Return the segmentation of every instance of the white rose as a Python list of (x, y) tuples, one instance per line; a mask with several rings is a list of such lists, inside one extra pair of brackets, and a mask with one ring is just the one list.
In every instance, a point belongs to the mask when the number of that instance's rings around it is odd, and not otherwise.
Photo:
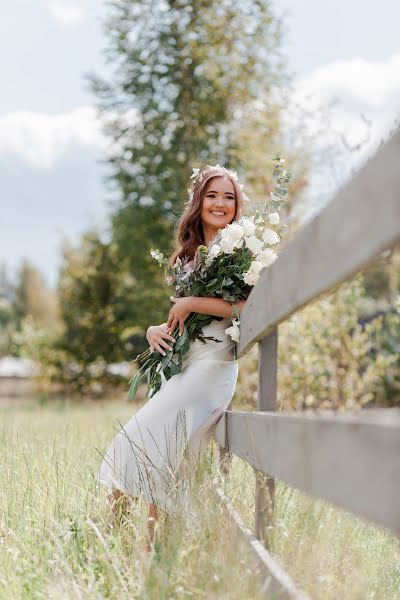
[(243, 219), (242, 224), (243, 229), (246, 236), (250, 236), (254, 234), (256, 230), (256, 226), (252, 220), (248, 219)]
[(223, 253), (228, 254), (232, 254), (235, 248), (237, 241), (238, 240), (233, 239), (230, 237), (225, 237), (221, 239), (220, 244), (220, 248)]
[(280, 220), (279, 213), (277, 212), (273, 212), (268, 215), (268, 218), (271, 224), (276, 225), (278, 224)]
[(244, 275), (244, 279), (245, 283), (252, 286), (256, 284), (259, 278), (259, 276), (260, 272), (263, 267), (262, 263), (257, 260), (252, 262), (249, 269)]
[(263, 241), (258, 238), (254, 235), (245, 238), (245, 241), (246, 245), (251, 251), (252, 252), (257, 255), (258, 253), (262, 251), (263, 247)]
[(247, 285), (254, 286), (257, 282), (259, 278), (259, 275), (248, 271), (248, 272), (244, 274), (244, 281)]
[(272, 245), (277, 243), (281, 240), (280, 239), (277, 233), (271, 229), (267, 228), (266, 228), (263, 233), (262, 235), (265, 242), (266, 243)]
[(250, 270), (258, 274), (261, 270), (263, 266), (261, 262), (258, 260), (253, 260), (250, 266)]
[(244, 232), (243, 228), (239, 223), (235, 222), (230, 224), (229, 224), (223, 229), (222, 234), (222, 238), (227, 237), (234, 239), (238, 242), (243, 236)]
[(258, 256), (258, 259), (265, 268), (274, 262), (278, 256), (276, 252), (269, 248), (267, 248), (261, 252)]
[(221, 248), (220, 245), (216, 244), (213, 244), (210, 249), (209, 253), (209, 257), (214, 258), (218, 256), (221, 252)]

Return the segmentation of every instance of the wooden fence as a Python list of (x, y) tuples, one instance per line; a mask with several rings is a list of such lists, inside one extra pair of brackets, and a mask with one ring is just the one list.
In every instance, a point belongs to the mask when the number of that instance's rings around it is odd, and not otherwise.
[(258, 345), (258, 394), (256, 411), (246, 412), (227, 410), (215, 429), (214, 436), (225, 452), (231, 452), (252, 465), (256, 473), (255, 508), (255, 535), (246, 527), (218, 484), (214, 483), (216, 493), (253, 550), (259, 562), (266, 597), (293, 598), (306, 598), (273, 556), (268, 547), (268, 524), (273, 524), (275, 478), (318, 498), (325, 500), (400, 534), (400, 408), (372, 409), (342, 413), (329, 411), (277, 412), (277, 360), (278, 326), (293, 313), (365, 268), (382, 252), (394, 246), (400, 239), (400, 128), (380, 147), (359, 172), (313, 220), (308, 223), (282, 251), (277, 261), (263, 271), (241, 314), (241, 338), (238, 347), (238, 357), (243, 356), (257, 341)]

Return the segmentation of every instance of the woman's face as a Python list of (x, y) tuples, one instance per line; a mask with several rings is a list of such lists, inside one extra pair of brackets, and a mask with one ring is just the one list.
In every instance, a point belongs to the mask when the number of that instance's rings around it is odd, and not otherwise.
[(204, 232), (206, 237), (210, 238), (212, 233), (219, 229), (224, 227), (234, 219), (236, 208), (235, 191), (233, 185), (229, 178), (225, 176), (218, 176), (209, 181), (205, 189), (202, 204), (201, 218)]

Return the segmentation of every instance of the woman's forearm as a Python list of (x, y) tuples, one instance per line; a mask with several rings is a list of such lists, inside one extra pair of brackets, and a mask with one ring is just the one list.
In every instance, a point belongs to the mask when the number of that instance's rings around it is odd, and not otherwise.
[(233, 306), (236, 306), (239, 312), (240, 313), (247, 300), (241, 300), (237, 302), (232, 306), (232, 303), (221, 298), (191, 296), (191, 302), (192, 312), (223, 317), (234, 317), (233, 312)]

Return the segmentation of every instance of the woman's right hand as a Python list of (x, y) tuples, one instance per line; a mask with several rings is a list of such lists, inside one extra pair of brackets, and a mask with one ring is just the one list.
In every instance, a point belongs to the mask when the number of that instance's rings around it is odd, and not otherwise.
[[(175, 341), (175, 339), (169, 332), (169, 328), (167, 328), (167, 323), (164, 323), (160, 325), (149, 326), (146, 333), (146, 337), (149, 343), (151, 352), (152, 351), (156, 350), (165, 356), (166, 354), (163, 348), (170, 350), (172, 350), (171, 343), (172, 345)], [(170, 340), (171, 344), (169, 343), (165, 340)]]

